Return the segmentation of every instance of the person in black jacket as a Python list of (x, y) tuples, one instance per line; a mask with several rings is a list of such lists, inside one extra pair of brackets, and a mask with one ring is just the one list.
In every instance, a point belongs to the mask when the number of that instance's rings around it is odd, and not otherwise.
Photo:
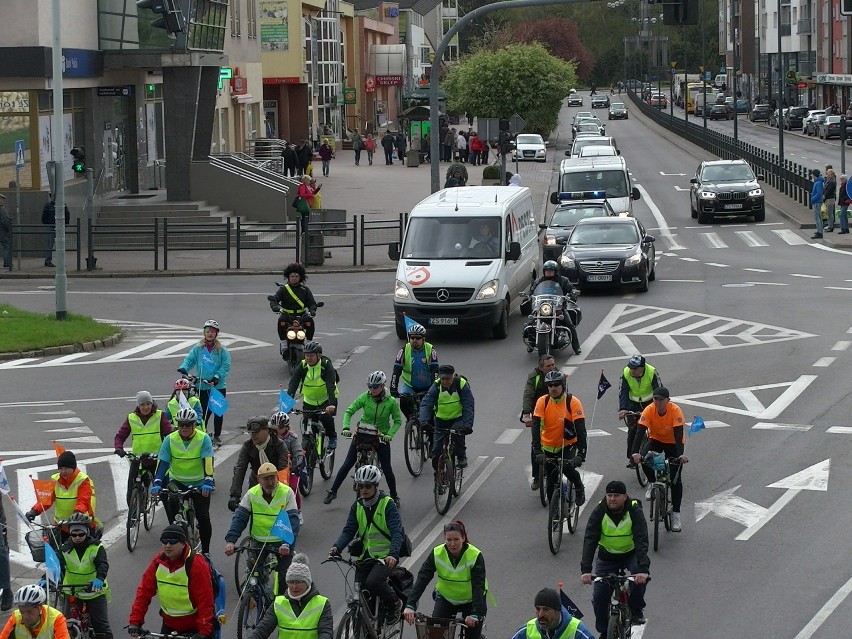
[[(48, 267), (56, 267), (52, 262), (52, 255), (55, 244), (55, 239), (56, 235), (55, 228), (56, 224), (55, 209), (55, 198), (51, 192), (49, 202), (43, 207), (42, 216), (42, 224), (51, 227), (52, 230), (48, 232), (44, 257), (44, 265)], [(67, 226), (70, 222), (70, 212), (67, 205), (65, 205), (65, 223)]]
[(393, 165), (393, 151), (396, 141), (394, 135), (388, 130), (382, 138), (381, 142), (385, 155), (386, 165)]
[(298, 164), (299, 176), (308, 173), (308, 165), (310, 164), (313, 157), (313, 150), (309, 140), (303, 140), (300, 145), (296, 150), (298, 157)]
[[(559, 275), (559, 265), (553, 260), (547, 260), (542, 267), (542, 275), (532, 283), (529, 291), (530, 297), (538, 285), (545, 281), (550, 280), (555, 282), (560, 288), (564, 296), (571, 301), (576, 302), (571, 281), (566, 277)], [(581, 354), (577, 330), (567, 313), (563, 313), (560, 323), (568, 328), (570, 332), (573, 351), (577, 355)], [(528, 347), (528, 351), (533, 350)]]
[(294, 177), (300, 173), (298, 170), (299, 159), (295, 148), (290, 143), (285, 143), (284, 149), (282, 151), (283, 174), (288, 177)]
[[(317, 304), (310, 290), (305, 284), (307, 277), (305, 268), (301, 263), (295, 262), (288, 265), (282, 273), (288, 281), (278, 289), (274, 296), (275, 300), (270, 300), (270, 306), (273, 311), (283, 310), (285, 314), (279, 317), (277, 328), (280, 341), (285, 340), (287, 328), (292, 320), (301, 318), (305, 313), (309, 313), (313, 318), (317, 309)], [(314, 321), (305, 321), (303, 325), (307, 340), (312, 340), (315, 329)]]
[(265, 416), (253, 416), (247, 420), (246, 428), (249, 438), (240, 449), (234, 472), (229, 494), (228, 508), (233, 512), (237, 507), (244, 492), (243, 485), (246, 473), (250, 467), (249, 480), (249, 489), (258, 483), (256, 478), (258, 470), (263, 463), (271, 463), (280, 471), (287, 467), (289, 463), (287, 449), (275, 432), (270, 430), (268, 420)]

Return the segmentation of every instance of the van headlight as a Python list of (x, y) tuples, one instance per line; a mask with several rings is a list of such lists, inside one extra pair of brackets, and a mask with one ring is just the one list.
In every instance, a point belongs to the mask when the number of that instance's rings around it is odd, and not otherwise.
[(498, 284), (498, 280), (494, 279), (485, 283), (480, 289), (475, 298), (478, 300), (495, 298), (497, 295)]
[(411, 296), (410, 292), (406, 284), (399, 280), (396, 280), (394, 290), (394, 299), (409, 299)]
[(625, 261), (625, 266), (636, 266), (640, 264), (642, 259), (642, 255), (641, 251), (629, 257)]

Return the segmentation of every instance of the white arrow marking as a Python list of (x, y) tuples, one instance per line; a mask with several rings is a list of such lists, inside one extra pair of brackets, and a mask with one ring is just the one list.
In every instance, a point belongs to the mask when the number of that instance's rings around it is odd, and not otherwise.
[(84, 421), (78, 417), (68, 417), (66, 418), (58, 418), (39, 420), (35, 420), (35, 423), (75, 423), (80, 424)]
[(59, 432), (64, 433), (92, 433), (93, 431), (87, 426), (78, 426), (76, 427), (69, 427), (54, 429), (45, 430), (44, 432), (47, 433)]
[(695, 503), (696, 521), (701, 521), (710, 511), (720, 517), (730, 519), (748, 527), (758, 522), (765, 514), (767, 509), (757, 504), (733, 494), (741, 486), (737, 486), (733, 488), (713, 496), (706, 500)]
[(660, 175), (663, 176), (686, 176), (686, 174), (680, 173), (666, 173), (662, 171), (660, 171)]

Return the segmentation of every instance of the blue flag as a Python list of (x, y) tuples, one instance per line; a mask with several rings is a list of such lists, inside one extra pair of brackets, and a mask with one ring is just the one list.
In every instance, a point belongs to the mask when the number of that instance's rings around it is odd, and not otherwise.
[(562, 604), (567, 610), (571, 616), (578, 619), (582, 619), (584, 615), (573, 601), (560, 589), (560, 596)]
[(279, 411), (285, 413), (290, 413), (295, 405), (295, 401), (287, 392), (282, 389), (279, 393)]
[(694, 434), (706, 428), (703, 420), (700, 416), (695, 416), (692, 422), (689, 427), (688, 432), (689, 435)]
[(230, 406), (223, 394), (215, 388), (211, 388), (210, 391), (208, 405), (209, 410), (214, 414), (218, 416), (223, 416)]
[(284, 507), (282, 507), (271, 529), (270, 534), (276, 537), (285, 543), (292, 544), (295, 538), (292, 529), (287, 511)]
[(605, 377), (602, 370), (599, 381), (597, 391), (597, 399), (600, 399), (611, 386), (611, 385)]
[(59, 584), (61, 580), (61, 571), (59, 559), (54, 549), (46, 541), (44, 546), (45, 554), (45, 564), (47, 577), (51, 583)]
[(403, 315), (405, 325), (406, 333), (410, 332), (412, 328), (416, 326), (420, 326), (419, 323), (413, 320), (406, 315)]

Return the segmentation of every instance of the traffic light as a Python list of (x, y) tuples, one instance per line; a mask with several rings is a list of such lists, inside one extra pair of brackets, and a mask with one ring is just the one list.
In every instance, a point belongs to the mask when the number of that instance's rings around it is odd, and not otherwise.
[(151, 23), (152, 27), (166, 30), (170, 34), (182, 33), (185, 32), (185, 23), (182, 12), (177, 4), (178, 0), (136, 0), (137, 9), (148, 9), (161, 16)]
[(699, 9), (698, 0), (681, 0), (673, 2), (667, 2), (663, 4), (663, 25), (698, 25)]
[(72, 168), (75, 173), (81, 175), (85, 173), (86, 167), (85, 148), (82, 146), (72, 148), (70, 153), (74, 160), (72, 164)]

